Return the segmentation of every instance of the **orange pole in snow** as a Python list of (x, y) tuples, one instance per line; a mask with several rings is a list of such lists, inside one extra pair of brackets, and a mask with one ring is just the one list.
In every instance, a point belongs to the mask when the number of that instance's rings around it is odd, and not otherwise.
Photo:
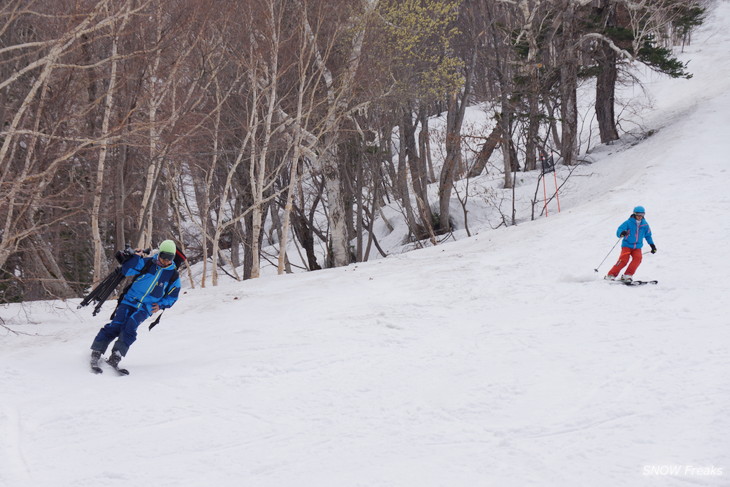
[(556, 197), (558, 209), (558, 212), (560, 212), (559, 192), (558, 188), (556, 172), (555, 170), (553, 171), (554, 175), (555, 184), (556, 192)]

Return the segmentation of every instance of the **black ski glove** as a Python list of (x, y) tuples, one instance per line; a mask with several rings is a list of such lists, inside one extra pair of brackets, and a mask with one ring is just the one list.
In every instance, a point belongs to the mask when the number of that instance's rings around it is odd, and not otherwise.
[(657, 249), (655, 245), (654, 244), (650, 244), (651, 249), (651, 253), (654, 254), (657, 252)]
[(620, 237), (624, 237), (628, 235), (629, 232), (625, 230), (620, 233)]

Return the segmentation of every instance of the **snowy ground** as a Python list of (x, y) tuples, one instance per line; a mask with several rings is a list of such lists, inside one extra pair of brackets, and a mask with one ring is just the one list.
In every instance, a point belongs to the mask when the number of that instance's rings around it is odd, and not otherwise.
[[(133, 373), (127, 377), (87, 372), (88, 346), (114, 306), (110, 304), (95, 319), (88, 308), (76, 311), (77, 300), (0, 308), (5, 324), (17, 334), (0, 327), (0, 487), (70, 486), (406, 486), (730, 486), (730, 316), (728, 312), (730, 176), (726, 144), (730, 130), (730, 2), (723, 1), (709, 24), (685, 53), (695, 77), (688, 81), (657, 78), (655, 107), (644, 122), (659, 131), (637, 145), (600, 148), (589, 171), (569, 188), (560, 214), (496, 231), (485, 229), (470, 239), (344, 268), (187, 290), (152, 332), (140, 327), (140, 338), (123, 362)], [(659, 253), (647, 255), (636, 277), (659, 279), (659, 285), (630, 288), (600, 280), (617, 255), (617, 248), (596, 274), (593, 270), (615, 242), (614, 230), (637, 204), (645, 205)]]

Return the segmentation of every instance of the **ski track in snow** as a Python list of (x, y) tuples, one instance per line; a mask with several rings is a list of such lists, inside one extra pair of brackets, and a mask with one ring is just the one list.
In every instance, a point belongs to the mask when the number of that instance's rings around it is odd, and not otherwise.
[[(730, 182), (725, 144), (730, 123), (730, 3), (719, 3), (715, 21), (704, 28), (686, 54), (694, 80), (653, 80), (656, 110), (647, 114), (646, 123), (661, 129), (641, 143), (597, 148), (597, 162), (580, 168), (566, 189), (562, 213), (496, 231), (485, 229), (473, 238), (345, 268), (189, 290), (151, 333), (140, 326), (140, 338), (123, 363), (132, 375), (118, 378), (107, 366), (99, 377), (88, 372), (88, 347), (114, 306), (109, 302), (96, 318), (73, 302), (1, 307), (6, 325), (27, 335), (0, 334), (0, 487), (72, 486), (424, 486), (730, 486), (730, 383), (730, 315), (726, 312), (729, 266), (724, 247), (729, 238)], [(615, 241), (612, 233), (634, 204), (645, 204), (659, 252), (645, 255), (637, 278), (659, 280), (659, 286), (609, 286), (600, 279), (616, 258), (617, 249), (596, 273), (592, 271)], [(720, 466), (722, 476), (646, 476), (641, 473), (646, 465)]]
[[(0, 452), (2, 459), (0, 462), (0, 469), (15, 482), (25, 482), (30, 478), (29, 474), (29, 470), (23, 454), (21, 441), (22, 435), (22, 424), (18, 411), (14, 408), (8, 405), (0, 406), (0, 437), (6, 439), (3, 443), (4, 448)], [(11, 370), (10, 374), (16, 372)]]

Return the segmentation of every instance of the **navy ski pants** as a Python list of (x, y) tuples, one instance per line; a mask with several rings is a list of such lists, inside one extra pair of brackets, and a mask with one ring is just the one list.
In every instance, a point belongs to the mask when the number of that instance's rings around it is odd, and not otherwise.
[(121, 304), (117, 309), (110, 323), (106, 324), (99, 332), (92, 343), (91, 349), (104, 354), (109, 344), (116, 338), (118, 338), (113, 347), (113, 351), (119, 351), (122, 356), (125, 356), (129, 348), (134, 342), (137, 336), (137, 328), (149, 315), (145, 309), (137, 309), (129, 305)]

